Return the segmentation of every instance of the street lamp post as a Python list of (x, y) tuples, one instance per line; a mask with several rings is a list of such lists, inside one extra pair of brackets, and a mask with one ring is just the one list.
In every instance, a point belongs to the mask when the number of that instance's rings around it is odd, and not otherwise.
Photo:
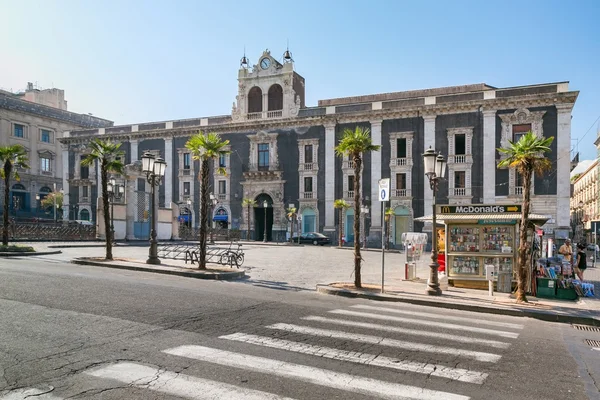
[(436, 225), (436, 198), (439, 182), (445, 178), (446, 160), (441, 154), (437, 154), (431, 147), (423, 154), (425, 174), (428, 178), (433, 195), (432, 208), (433, 206), (432, 223), (432, 251), (430, 269), (430, 276), (428, 286), (426, 293), (429, 295), (441, 295), (442, 292), (439, 286), (438, 273), (438, 249)]
[(107, 185), (107, 189), (111, 206), (111, 224), (110, 228), (112, 233), (110, 233), (112, 242), (115, 243), (116, 239), (115, 240), (114, 219), (114, 204), (115, 200), (119, 200), (123, 197), (124, 191), (124, 185), (117, 183), (115, 179), (111, 178)]
[(266, 243), (267, 241), (267, 213), (268, 203), (265, 199), (263, 202), (264, 216), (264, 233), (263, 242)]
[(156, 192), (155, 188), (160, 184), (165, 172), (167, 166), (165, 161), (160, 157), (155, 158), (154, 154), (146, 153), (142, 157), (142, 171), (146, 174), (147, 180), (151, 187), (151, 231), (150, 240), (149, 257), (146, 262), (149, 264), (160, 264), (160, 260), (157, 255), (157, 235), (156, 202)]
[(214, 226), (213, 228), (214, 222), (214, 210), (217, 204), (218, 204), (218, 200), (216, 196), (212, 193), (210, 193), (211, 209), (211, 219), (209, 220), (210, 232), (210, 244), (215, 244), (214, 239), (213, 232), (214, 234)]

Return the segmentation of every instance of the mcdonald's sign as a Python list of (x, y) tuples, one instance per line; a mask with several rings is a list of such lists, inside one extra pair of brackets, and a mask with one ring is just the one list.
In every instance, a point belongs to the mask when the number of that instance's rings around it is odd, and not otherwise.
[(480, 214), (485, 213), (490, 214), (521, 213), (521, 205), (441, 205), (437, 207), (440, 214)]

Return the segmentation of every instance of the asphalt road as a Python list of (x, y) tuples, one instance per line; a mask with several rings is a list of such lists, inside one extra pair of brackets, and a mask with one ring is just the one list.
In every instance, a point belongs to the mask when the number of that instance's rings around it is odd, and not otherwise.
[(569, 326), (526, 319), (332, 297), (280, 285), (270, 286), (248, 280), (241, 282), (218, 282), (67, 264), (59, 258), (0, 259), (0, 400), (33, 399), (54, 400), (72, 398), (109, 399), (405, 399), (597, 399), (598, 392), (587, 369), (595, 364), (600, 353), (582, 345), (583, 338), (600, 337), (600, 333), (580, 332)]

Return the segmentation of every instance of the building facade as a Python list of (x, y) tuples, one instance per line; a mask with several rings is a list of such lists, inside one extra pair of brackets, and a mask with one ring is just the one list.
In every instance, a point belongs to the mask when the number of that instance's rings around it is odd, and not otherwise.
[(582, 172), (572, 178), (573, 190), (570, 207), (571, 211), (571, 224), (574, 238), (578, 241), (583, 241), (588, 243), (593, 242), (593, 221), (600, 221), (600, 214), (598, 194), (598, 160), (595, 160)]
[[(230, 141), (231, 154), (214, 163), (227, 169), (227, 175), (211, 174), (211, 191), (218, 199), (211, 219), (233, 229), (250, 230), (253, 238), (262, 239), (265, 229), (269, 240), (281, 239), (289, 229), (285, 209), (292, 204), (298, 208), (304, 231), (317, 231), (334, 236), (339, 218), (333, 204), (335, 199), (343, 198), (352, 203), (356, 189), (352, 161), (335, 155), (335, 149), (344, 130), (362, 126), (370, 129), (374, 144), (382, 145), (381, 151), (365, 154), (361, 183), (362, 202), (371, 209), (367, 221), (368, 240), (375, 242), (381, 239), (381, 208), (377, 195), (379, 178), (391, 178), (392, 240), (398, 243), (403, 232), (428, 229), (413, 219), (431, 213), (432, 193), (423, 171), (422, 154), (430, 146), (448, 157), (447, 182), (441, 185), (436, 200), (437, 204), (513, 204), (522, 201), (522, 182), (514, 170), (495, 167), (502, 156), (496, 151), (529, 130), (540, 136), (555, 138), (549, 155), (555, 168), (542, 177), (534, 177), (532, 205), (534, 212), (551, 216), (544, 229), (551, 234), (555, 228), (569, 229), (569, 184), (571, 132), (571, 111), (578, 95), (578, 91), (570, 91), (567, 82), (500, 88), (479, 84), (321, 100), (313, 107), (305, 106), (305, 81), (294, 69), (294, 62), (286, 51), (281, 63), (266, 50), (256, 65), (248, 66), (244, 56), (238, 75), (238, 92), (230, 115), (72, 131), (62, 141), (69, 174), (63, 184), (78, 202), (82, 192), (80, 160), (90, 139), (99, 136), (123, 143), (127, 163), (134, 163), (148, 150), (160, 154), (167, 161), (167, 176), (159, 191), (159, 202), (162, 207), (178, 207), (188, 223), (197, 227), (199, 206), (198, 163), (191, 159), (185, 147), (188, 138), (199, 131), (214, 131)], [(133, 177), (137, 207), (134, 217), (142, 221), (147, 202), (139, 200), (148, 189), (142, 177)], [(353, 210), (349, 208), (344, 216), (347, 238), (352, 241)], [(245, 198), (256, 199), (259, 205), (248, 213), (241, 201)]]
[[(10, 215), (17, 218), (41, 217), (46, 218), (54, 217), (40, 209), (40, 201), (50, 193), (63, 188), (63, 154), (60, 142), (64, 132), (75, 129), (105, 127), (113, 125), (111, 121), (83, 114), (79, 114), (67, 111), (63, 91), (59, 89), (38, 90), (30, 83), (26, 91), (19, 93), (0, 91), (0, 146), (19, 144), (26, 148), (30, 169), (19, 171), (21, 179), (11, 185), (10, 202)], [(3, 204), (4, 196), (0, 196), (0, 204)], [(3, 181), (0, 185), (3, 194)], [(76, 215), (71, 213), (72, 218)]]

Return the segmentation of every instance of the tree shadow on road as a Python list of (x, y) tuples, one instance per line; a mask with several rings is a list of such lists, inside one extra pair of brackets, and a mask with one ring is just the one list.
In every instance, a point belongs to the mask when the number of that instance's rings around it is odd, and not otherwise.
[(251, 277), (246, 275), (245, 277), (239, 280), (239, 282), (252, 285), (253, 286), (277, 290), (307, 291), (312, 290), (310, 289), (291, 285), (287, 282), (281, 281), (274, 281), (258, 279), (254, 279)]

